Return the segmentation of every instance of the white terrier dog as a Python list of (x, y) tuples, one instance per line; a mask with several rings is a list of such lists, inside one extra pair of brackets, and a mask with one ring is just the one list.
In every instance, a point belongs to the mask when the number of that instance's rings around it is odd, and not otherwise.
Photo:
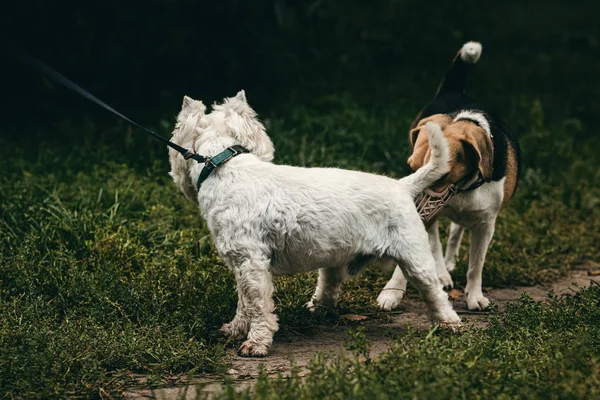
[(249, 150), (249, 154), (241, 154), (214, 170), (198, 189), (195, 185), (204, 166), (192, 160), (184, 160), (180, 154), (170, 149), (171, 176), (186, 196), (198, 203), (210, 230), (219, 255), (235, 275), (238, 294), (237, 312), (233, 320), (220, 328), (226, 335), (239, 338), (248, 337), (239, 350), (243, 356), (263, 356), (267, 354), (278, 326), (274, 310), (272, 276), (319, 270), (318, 286), (308, 307), (320, 304), (335, 305), (344, 279), (359, 272), (369, 261), (379, 259), (391, 266), (396, 262), (426, 301), (432, 321), (457, 330), (460, 326), (460, 319), (451, 306), (438, 280), (427, 233), (413, 203), (414, 197), (448, 172), (448, 148), (439, 125), (432, 123), (427, 125), (431, 151), (430, 162), (413, 174), (400, 180), (366, 173), (330, 168), (304, 168), (271, 164), (275, 148), (241, 90), (235, 97), (225, 99), (222, 105), (214, 105), (211, 113), (206, 115), (203, 103), (185, 97), (172, 140), (181, 146), (194, 149), (200, 154), (213, 157), (232, 145), (240, 145)]

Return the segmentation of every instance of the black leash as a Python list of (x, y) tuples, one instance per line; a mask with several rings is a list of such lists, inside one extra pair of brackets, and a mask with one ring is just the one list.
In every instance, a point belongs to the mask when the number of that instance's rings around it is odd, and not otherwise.
[(32, 56), (23, 50), (7, 43), (0, 42), (3, 47), (14, 56), (40, 72), (46, 75), (53, 80), (96, 104), (126, 121), (150, 134), (178, 152), (187, 160), (191, 158), (200, 163), (205, 163), (209, 158), (195, 153), (189, 149), (184, 148), (159, 135), (147, 128), (130, 119), (105, 103), (40, 60)]

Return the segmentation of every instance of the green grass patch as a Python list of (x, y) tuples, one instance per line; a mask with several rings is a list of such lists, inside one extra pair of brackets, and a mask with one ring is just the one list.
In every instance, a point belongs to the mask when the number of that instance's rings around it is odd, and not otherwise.
[[(234, 316), (236, 299), (233, 278), (215, 254), (208, 231), (196, 208), (186, 201), (166, 176), (168, 158), (142, 136), (126, 137), (124, 149), (119, 148), (121, 130), (117, 127), (96, 143), (77, 138), (70, 128), (61, 132), (72, 144), (49, 143), (40, 138), (36, 148), (18, 141), (4, 143), (0, 162), (6, 174), (0, 179), (1, 208), (0, 251), (0, 388), (10, 396), (45, 397), (94, 395), (101, 389), (115, 394), (125, 384), (129, 372), (160, 375), (217, 371), (223, 366), (221, 358), (224, 342), (216, 336), (217, 328)], [(565, 165), (564, 169), (547, 168), (544, 177), (527, 163), (519, 192), (510, 208), (501, 214), (484, 271), (484, 283), (489, 287), (547, 282), (567, 272), (586, 259), (598, 259), (599, 223), (594, 205), (600, 194), (597, 185), (597, 164), (591, 150), (582, 149), (577, 156), (552, 157), (556, 147), (569, 146), (570, 139), (563, 130), (533, 150), (526, 145), (531, 135), (554, 135), (536, 113), (528, 114), (534, 131), (524, 134), (524, 153), (542, 167), (559, 161)], [(278, 152), (278, 162), (300, 165), (339, 166), (402, 177), (406, 157), (405, 130), (409, 116), (384, 107), (364, 108), (344, 95), (336, 100), (325, 99), (330, 111), (321, 114), (316, 107), (299, 107), (290, 113), (266, 118)], [(276, 279), (277, 308), (283, 333), (291, 334), (330, 320), (310, 314), (303, 306), (314, 290), (315, 273)], [(375, 298), (387, 277), (375, 269), (345, 284), (340, 303), (341, 309), (355, 312), (376, 310)], [(454, 275), (457, 285), (463, 285), (467, 261), (463, 256)], [(150, 151), (131, 153), (127, 150), (148, 146)], [(461, 251), (467, 255), (468, 237)]]

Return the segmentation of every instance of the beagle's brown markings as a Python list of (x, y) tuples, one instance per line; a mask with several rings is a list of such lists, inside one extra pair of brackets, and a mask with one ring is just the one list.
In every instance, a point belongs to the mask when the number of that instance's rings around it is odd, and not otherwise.
[(461, 120), (454, 122), (450, 115), (443, 114), (437, 114), (421, 120), (411, 131), (409, 139), (413, 151), (408, 160), (408, 165), (414, 172), (428, 162), (430, 155), (428, 140), (426, 134), (420, 134), (426, 123), (432, 121), (439, 124), (448, 143), (450, 159), (449, 163), (450, 171), (444, 180), (433, 188), (437, 191), (441, 191), (451, 184), (455, 184), (474, 175), (478, 169), (486, 181), (492, 181), (493, 161), (493, 144), (487, 132), (471, 121)]
[(516, 153), (512, 143), (508, 143), (507, 148), (506, 176), (504, 184), (504, 194), (503, 199), (502, 208), (506, 207), (506, 206), (514, 194), (516, 190), (519, 168)]

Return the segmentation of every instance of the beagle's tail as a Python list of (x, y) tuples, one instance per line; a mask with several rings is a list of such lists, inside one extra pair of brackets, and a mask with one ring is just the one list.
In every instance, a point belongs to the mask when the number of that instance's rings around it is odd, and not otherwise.
[(452, 66), (442, 81), (436, 95), (436, 97), (442, 94), (456, 92), (460, 93), (464, 92), (465, 85), (470, 71), (480, 58), (482, 51), (482, 45), (478, 42), (471, 41), (466, 43), (465, 43), (456, 56)]
[(449, 172), (449, 151), (447, 142), (439, 124), (432, 122), (427, 122), (426, 127), (431, 155), (427, 164), (413, 173), (401, 179), (400, 182), (404, 183), (410, 191), (413, 198), (419, 194), (425, 189), (429, 187)]

